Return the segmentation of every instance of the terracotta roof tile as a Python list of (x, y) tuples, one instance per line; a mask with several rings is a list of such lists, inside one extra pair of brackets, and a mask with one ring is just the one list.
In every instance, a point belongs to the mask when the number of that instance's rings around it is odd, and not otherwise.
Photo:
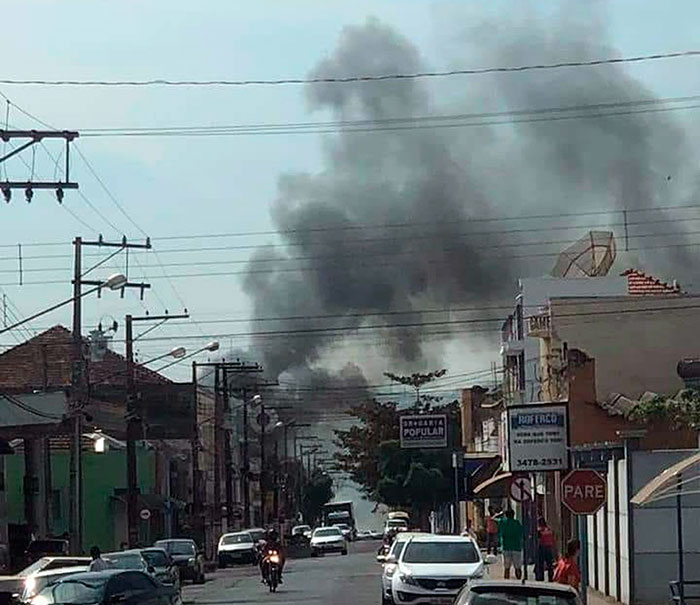
[(624, 271), (621, 275), (627, 278), (629, 295), (638, 296), (642, 295), (671, 294), (683, 294), (679, 285), (675, 280), (670, 284), (645, 273), (637, 269), (630, 268)]

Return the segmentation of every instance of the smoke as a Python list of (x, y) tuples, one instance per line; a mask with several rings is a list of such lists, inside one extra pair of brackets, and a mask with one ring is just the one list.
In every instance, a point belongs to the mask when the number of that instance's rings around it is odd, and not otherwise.
[[(520, 224), (484, 220), (498, 216), (670, 205), (668, 174), (679, 180), (688, 171), (683, 133), (669, 116), (632, 115), (463, 128), (340, 132), (323, 139), (324, 165), (318, 173), (281, 175), (272, 217), (285, 251), (261, 250), (254, 254), (243, 286), (253, 301), (255, 318), (295, 317), (264, 324), (266, 332), (291, 331), (295, 334), (261, 336), (252, 346), (263, 352), (267, 371), (330, 385), (347, 380), (317, 367), (338, 342), (353, 342), (360, 363), (364, 347), (383, 346), (387, 365), (424, 367), (431, 328), (408, 326), (401, 330), (368, 330), (361, 339), (328, 328), (354, 328), (383, 323), (418, 323), (429, 318), (419, 311), (511, 298), (517, 276), (544, 273), (555, 259), (524, 258), (513, 243), (562, 238), (562, 232), (549, 235), (540, 231), (529, 238), (504, 232)], [(390, 118), (473, 111), (573, 106), (610, 101), (653, 99), (651, 92), (630, 76), (625, 67), (613, 65), (450, 79), (446, 81), (407, 80), (310, 85), (305, 92), (311, 109), (335, 121), (364, 120), (375, 126)], [(589, 59), (620, 55), (608, 42), (602, 17), (581, 16), (575, 2), (560, 14), (537, 18), (523, 12), (495, 22), (479, 21), (460, 36), (455, 62), (461, 66), (493, 66)], [(312, 78), (420, 72), (426, 68), (415, 45), (390, 27), (370, 18), (365, 24), (345, 27), (334, 51), (311, 71)], [(393, 316), (371, 314), (408, 310), (412, 314)], [(584, 222), (580, 231), (563, 233), (569, 239), (584, 235)], [(661, 259), (678, 262), (680, 251)], [(541, 224), (527, 222), (523, 227), (542, 228)]]

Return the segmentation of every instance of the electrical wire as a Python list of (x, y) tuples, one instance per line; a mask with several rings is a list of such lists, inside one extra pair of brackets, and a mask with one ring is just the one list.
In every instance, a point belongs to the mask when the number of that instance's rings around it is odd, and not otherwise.
[(362, 75), (338, 77), (288, 78), (274, 79), (253, 79), (175, 80), (161, 78), (145, 80), (102, 80), (50, 79), (0, 79), (0, 84), (9, 85), (54, 86), (78, 86), (131, 87), (154, 86), (232, 86), (283, 85), (367, 82), (378, 82), (390, 80), (411, 80), (425, 78), (439, 78), (453, 76), (550, 70), (554, 69), (635, 63), (696, 56), (700, 55), (700, 50), (681, 51), (622, 57), (614, 57), (586, 60), (506, 66), (457, 69), (441, 71), (427, 71), (408, 73), (394, 73), (378, 75)]

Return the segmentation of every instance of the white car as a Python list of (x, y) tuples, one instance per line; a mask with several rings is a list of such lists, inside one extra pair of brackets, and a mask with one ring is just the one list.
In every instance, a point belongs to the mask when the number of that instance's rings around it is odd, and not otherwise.
[(443, 535), (421, 535), (410, 538), (401, 551), (392, 576), (392, 598), (394, 603), (405, 603), (409, 602), (413, 605), (451, 605), (459, 592), (466, 583), (473, 579), (482, 578), (485, 572), (485, 563), (474, 540), (468, 537)]
[(80, 566), (64, 567), (45, 570), (40, 571), (25, 578), (23, 588), (17, 600), (21, 603), (29, 603), (45, 586), (54, 581), (75, 573), (79, 573), (87, 571), (88, 567), (87, 565)]
[(327, 552), (338, 552), (344, 555), (348, 554), (347, 542), (340, 529), (336, 527), (321, 527), (314, 530), (310, 543), (311, 549), (311, 556), (314, 557), (321, 555)]
[(347, 524), (343, 523), (337, 523), (333, 526), (338, 528), (346, 539), (347, 540), (351, 541), (352, 539), (352, 531), (351, 527)]
[(382, 575), (382, 595), (381, 599), (382, 605), (393, 605), (392, 584), (392, 579), (397, 567), (397, 561), (404, 547), (408, 540), (416, 536), (423, 535), (430, 535), (430, 534), (419, 532), (404, 532), (397, 535), (391, 547), (384, 560)]
[(553, 605), (581, 605), (581, 600), (576, 590), (572, 587), (567, 585), (533, 581), (524, 582), (519, 580), (498, 580), (471, 582), (462, 590), (455, 601), (455, 605), (478, 605), (484, 603), (526, 603), (534, 605), (544, 604)]
[(256, 544), (252, 535), (248, 532), (236, 532), (222, 535), (219, 541), (217, 550), (218, 566), (224, 569), (228, 564), (243, 563), (255, 564), (258, 558), (257, 553)]

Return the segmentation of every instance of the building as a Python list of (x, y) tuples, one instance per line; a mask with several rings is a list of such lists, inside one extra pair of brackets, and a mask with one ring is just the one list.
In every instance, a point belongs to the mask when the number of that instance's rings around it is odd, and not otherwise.
[(531, 316), (537, 316), (540, 310), (552, 297), (607, 296), (624, 295), (628, 293), (628, 280), (622, 276), (613, 276), (582, 278), (561, 278), (548, 276), (539, 278), (523, 278), (519, 280), (514, 310), (506, 319), (501, 328), (501, 354), (504, 373), (503, 389), (506, 403), (512, 405), (544, 400), (539, 385), (538, 361), (540, 352), (539, 342), (530, 336), (527, 325)]

